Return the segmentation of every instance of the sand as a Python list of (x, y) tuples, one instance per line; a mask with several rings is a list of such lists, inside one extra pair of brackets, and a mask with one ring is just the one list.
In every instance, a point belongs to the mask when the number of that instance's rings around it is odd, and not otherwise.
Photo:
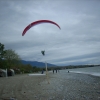
[(65, 71), (61, 70), (60, 72), (56, 73), (49, 72), (48, 77), (49, 75), (49, 85), (45, 75), (39, 76), (41, 75), (33, 75), (29, 76), (28, 74), (22, 74), (9, 77), (8, 78), (4, 77), (0, 77), (0, 100), (100, 100), (100, 77), (97, 77), (89, 75), (81, 74), (71, 73), (67, 73), (67, 71)]

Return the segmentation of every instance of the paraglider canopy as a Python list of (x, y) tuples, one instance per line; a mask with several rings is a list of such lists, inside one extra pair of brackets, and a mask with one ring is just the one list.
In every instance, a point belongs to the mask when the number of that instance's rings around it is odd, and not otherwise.
[(43, 23), (50, 23), (55, 25), (60, 29), (61, 29), (59, 25), (56, 23), (52, 21), (48, 20), (40, 20), (33, 22), (27, 26), (24, 30), (22, 34), (23, 37), (27, 31), (32, 27), (38, 24)]

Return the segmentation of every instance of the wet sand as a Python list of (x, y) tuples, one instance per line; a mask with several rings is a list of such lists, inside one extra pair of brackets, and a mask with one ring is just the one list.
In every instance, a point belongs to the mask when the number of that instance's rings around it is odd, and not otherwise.
[(71, 73), (67, 73), (67, 71), (63, 71), (61, 70), (60, 72), (56, 73), (49, 72), (49, 80), (50, 84), (48, 84), (47, 80), (45, 75), (39, 76), (30, 76), (27, 74), (16, 75), (11, 77), (5, 78), (0, 77), (0, 100), (10, 100), (10, 99), (11, 98), (15, 98), (11, 100), (100, 100), (100, 77), (97, 77), (89, 75), (81, 74)]

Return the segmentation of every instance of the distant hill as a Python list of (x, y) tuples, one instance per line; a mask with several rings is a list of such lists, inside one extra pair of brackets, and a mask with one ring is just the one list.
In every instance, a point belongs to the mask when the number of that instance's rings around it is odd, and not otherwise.
[[(29, 61), (21, 60), (22, 64), (30, 64), (32, 66), (41, 67), (45, 67), (45, 63), (41, 62), (33, 61)], [(47, 63), (47, 66), (50, 67), (55, 67), (57, 66), (49, 63)]]

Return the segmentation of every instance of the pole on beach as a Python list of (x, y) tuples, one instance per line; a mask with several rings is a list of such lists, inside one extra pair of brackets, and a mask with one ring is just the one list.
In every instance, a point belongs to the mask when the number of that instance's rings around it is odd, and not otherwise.
[[(45, 60), (46, 71), (46, 75), (48, 83), (49, 84), (48, 72), (47, 66), (47, 62)], [(42, 55), (45, 56), (45, 51), (41, 51)]]
[(47, 62), (45, 62), (46, 70), (46, 75), (48, 83), (49, 84), (48, 72), (47, 66)]
[(6, 79), (7, 77), (7, 67), (6, 69)]

